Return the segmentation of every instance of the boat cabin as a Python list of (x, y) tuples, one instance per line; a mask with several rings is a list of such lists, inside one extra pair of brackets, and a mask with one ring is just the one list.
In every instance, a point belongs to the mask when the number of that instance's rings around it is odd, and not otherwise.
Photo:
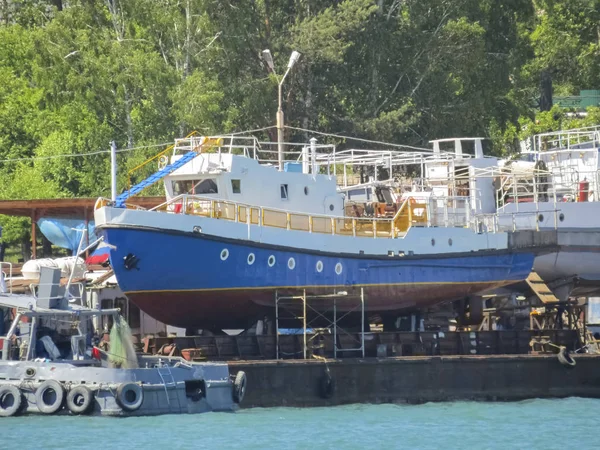
[[(245, 141), (240, 142), (232, 138), (229, 145), (222, 144), (213, 147), (199, 150), (197, 156), (165, 177), (164, 184), (167, 202), (182, 194), (196, 195), (204, 197), (213, 197), (223, 200), (252, 205), (258, 204), (267, 208), (313, 214), (343, 215), (343, 196), (337, 192), (335, 177), (319, 173), (304, 162), (286, 162), (283, 171), (279, 171), (276, 166), (259, 160), (260, 152)], [(177, 141), (170, 161), (171, 165), (192, 149), (202, 147), (198, 136)]]

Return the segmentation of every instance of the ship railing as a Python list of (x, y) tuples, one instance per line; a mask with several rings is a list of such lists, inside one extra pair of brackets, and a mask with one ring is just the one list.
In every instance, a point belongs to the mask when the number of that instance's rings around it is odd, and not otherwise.
[[(164, 150), (151, 157), (135, 167), (128, 171), (128, 191), (131, 191), (134, 182), (133, 181), (134, 177), (140, 180), (146, 177), (157, 169), (151, 169), (148, 173), (149, 163), (155, 162), (160, 169), (161, 165), (167, 166), (168, 162), (168, 155), (176, 146), (176, 144), (169, 146)], [(184, 139), (189, 139), (196, 135), (195, 130)], [(144, 171), (148, 172), (140, 175), (140, 171)]]
[[(349, 149), (342, 151), (319, 155), (317, 159), (317, 165), (322, 168), (322, 172), (328, 175), (338, 177), (340, 186), (347, 187), (354, 184), (350, 181), (358, 168), (369, 166), (373, 167), (373, 181), (379, 181), (379, 169), (384, 169), (387, 174), (387, 180), (404, 175), (409, 167), (419, 166), (422, 174), (424, 174), (425, 165), (436, 162), (445, 163), (456, 160), (457, 156), (450, 152), (443, 152), (432, 154), (432, 150), (419, 151), (415, 150), (406, 152), (393, 151), (354, 149)], [(472, 155), (464, 154), (461, 159), (471, 159)]]
[(498, 231), (514, 231), (521, 230), (540, 231), (540, 223), (544, 222), (544, 214), (553, 214), (553, 220), (552, 225), (553, 229), (557, 229), (560, 219), (559, 217), (560, 209), (557, 208), (553, 209), (536, 209), (532, 211), (506, 212), (502, 212), (496, 213), (496, 222)]
[[(181, 214), (194, 215), (252, 225), (315, 233), (376, 238), (396, 238), (403, 237), (411, 227), (454, 226), (470, 226), (470, 207), (463, 211), (453, 210), (449, 202), (445, 202), (443, 220), (432, 220), (432, 206), (429, 200), (410, 197), (400, 204), (393, 217), (336, 216), (300, 213), (272, 208), (268, 208), (201, 196), (182, 194), (152, 209), (154, 211)], [(464, 218), (458, 220), (452, 216), (463, 214)]]
[(567, 170), (569, 168), (559, 168), (559, 170), (547, 171), (537, 171), (522, 174), (510, 173), (502, 174), (500, 187), (496, 190), (496, 199), (498, 208), (514, 202), (517, 212), (520, 208), (518, 204), (527, 203), (595, 202), (600, 201), (600, 193), (598, 189), (600, 185), (600, 170), (586, 171), (581, 171), (574, 168)]
[[(177, 139), (173, 151), (173, 155), (183, 154), (198, 148), (203, 139), (216, 143), (211, 148), (203, 151), (205, 153), (213, 153), (220, 156), (227, 154), (239, 155), (256, 160), (259, 164), (275, 166), (279, 164), (278, 155), (278, 142), (258, 141), (254, 136), (234, 135), (219, 135), (206, 138), (198, 136), (192, 136), (181, 139)], [(285, 163), (302, 163), (304, 173), (319, 173), (319, 166), (315, 164), (317, 155), (324, 153), (335, 153), (335, 146), (328, 144), (318, 144), (310, 145), (305, 143), (283, 142), (283, 158)]]
[[(114, 202), (112, 200), (105, 198), (101, 197), (96, 200), (94, 207), (94, 210), (97, 210), (103, 207), (108, 206), (114, 206)], [(129, 203), (124, 203), (123, 202), (122, 207), (126, 209), (141, 210), (145, 210), (147, 209), (143, 207), (135, 204)]]
[(467, 196), (453, 196), (441, 197), (431, 196), (429, 204), (429, 222), (430, 226), (443, 227), (471, 227), (471, 218), (473, 214), (473, 202), (471, 198)]
[(12, 263), (8, 262), (0, 261), (0, 293), (5, 293), (12, 294), (12, 287), (13, 267)]
[(534, 153), (541, 152), (577, 149), (581, 148), (584, 143), (596, 148), (600, 146), (600, 126), (591, 126), (588, 127), (537, 134), (521, 142), (521, 149), (522, 153)]
[(173, 156), (185, 154), (195, 150), (199, 153), (215, 153), (220, 155), (227, 154), (231, 154), (242, 155), (249, 158), (258, 159), (258, 155), (260, 151), (260, 144), (254, 136), (232, 135), (200, 136), (195, 133), (180, 139), (176, 139), (173, 148)]
[[(86, 285), (82, 282), (71, 282), (67, 285), (63, 287), (68, 290), (64, 295), (68, 300), (70, 302), (80, 303), (83, 306), (82, 302), (84, 298)], [(50, 288), (56, 284), (50, 283), (43, 283), (35, 282), (29, 284), (29, 290), (32, 296), (37, 300), (50, 300), (59, 298), (60, 297), (48, 297), (39, 295), (40, 289), (45, 287)], [(49, 289), (43, 289), (44, 292), (49, 292)]]

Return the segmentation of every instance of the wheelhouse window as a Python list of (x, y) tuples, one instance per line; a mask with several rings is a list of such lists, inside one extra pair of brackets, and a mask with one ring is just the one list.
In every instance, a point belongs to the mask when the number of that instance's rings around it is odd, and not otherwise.
[(281, 199), (288, 199), (288, 184), (282, 184), (280, 187), (280, 189)]
[(370, 200), (370, 192), (368, 189), (362, 188), (356, 188), (358, 189), (353, 189), (346, 192), (346, 197), (348, 201), (362, 202), (366, 202)]
[(385, 187), (382, 187), (376, 191), (376, 194), (379, 202), (384, 203), (390, 204), (394, 203), (394, 201), (391, 193), (389, 188)]
[(240, 194), (241, 192), (241, 180), (237, 179), (232, 179), (231, 182), (232, 188), (232, 192), (235, 194)]
[(205, 194), (214, 194), (218, 193), (218, 188), (215, 179), (204, 179), (202, 180), (178, 180), (172, 182), (173, 191), (174, 195), (189, 194), (194, 194), (198, 195)]

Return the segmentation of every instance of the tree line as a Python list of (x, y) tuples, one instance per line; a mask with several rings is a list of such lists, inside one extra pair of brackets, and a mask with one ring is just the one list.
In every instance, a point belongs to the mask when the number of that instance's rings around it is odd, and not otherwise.
[[(0, 0), (0, 193), (0, 199), (96, 196), (109, 194), (109, 157), (104, 152), (112, 139), (129, 152), (119, 153), (120, 187), (126, 186), (125, 172), (157, 151), (144, 146), (168, 142), (195, 129), (205, 135), (271, 127), (275, 122), (278, 77), (284, 70), (293, 49), (303, 54), (284, 84), (283, 108), (287, 124), (297, 129), (286, 129), (286, 141), (304, 141), (311, 137), (309, 130), (426, 147), (431, 139), (468, 135), (490, 137), (490, 150), (498, 154), (515, 152), (517, 140), (537, 131), (598, 122), (599, 110), (591, 107), (585, 119), (572, 118), (550, 103), (547, 95), (574, 95), (581, 89), (600, 89), (600, 0), (82, 0)], [(2, 218), (4, 244), (29, 239), (26, 219)], [(276, 73), (271, 72), (261, 52), (268, 47), (273, 55)], [(274, 128), (257, 133), (262, 139), (277, 140)], [(342, 139), (328, 138), (340, 146), (351, 145)]]

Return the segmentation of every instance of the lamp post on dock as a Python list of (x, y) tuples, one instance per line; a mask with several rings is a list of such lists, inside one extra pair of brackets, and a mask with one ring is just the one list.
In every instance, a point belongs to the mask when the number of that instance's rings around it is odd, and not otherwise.
[(278, 144), (278, 158), (279, 172), (284, 170), (283, 143), (284, 115), (282, 108), (282, 88), (284, 80), (288, 74), (300, 57), (300, 53), (294, 50), (291, 54), (287, 66), (287, 68), (283, 76), (280, 80), (275, 70), (274, 63), (270, 50), (266, 49), (262, 51), (263, 58), (269, 68), (278, 79), (278, 99), (277, 122)]

